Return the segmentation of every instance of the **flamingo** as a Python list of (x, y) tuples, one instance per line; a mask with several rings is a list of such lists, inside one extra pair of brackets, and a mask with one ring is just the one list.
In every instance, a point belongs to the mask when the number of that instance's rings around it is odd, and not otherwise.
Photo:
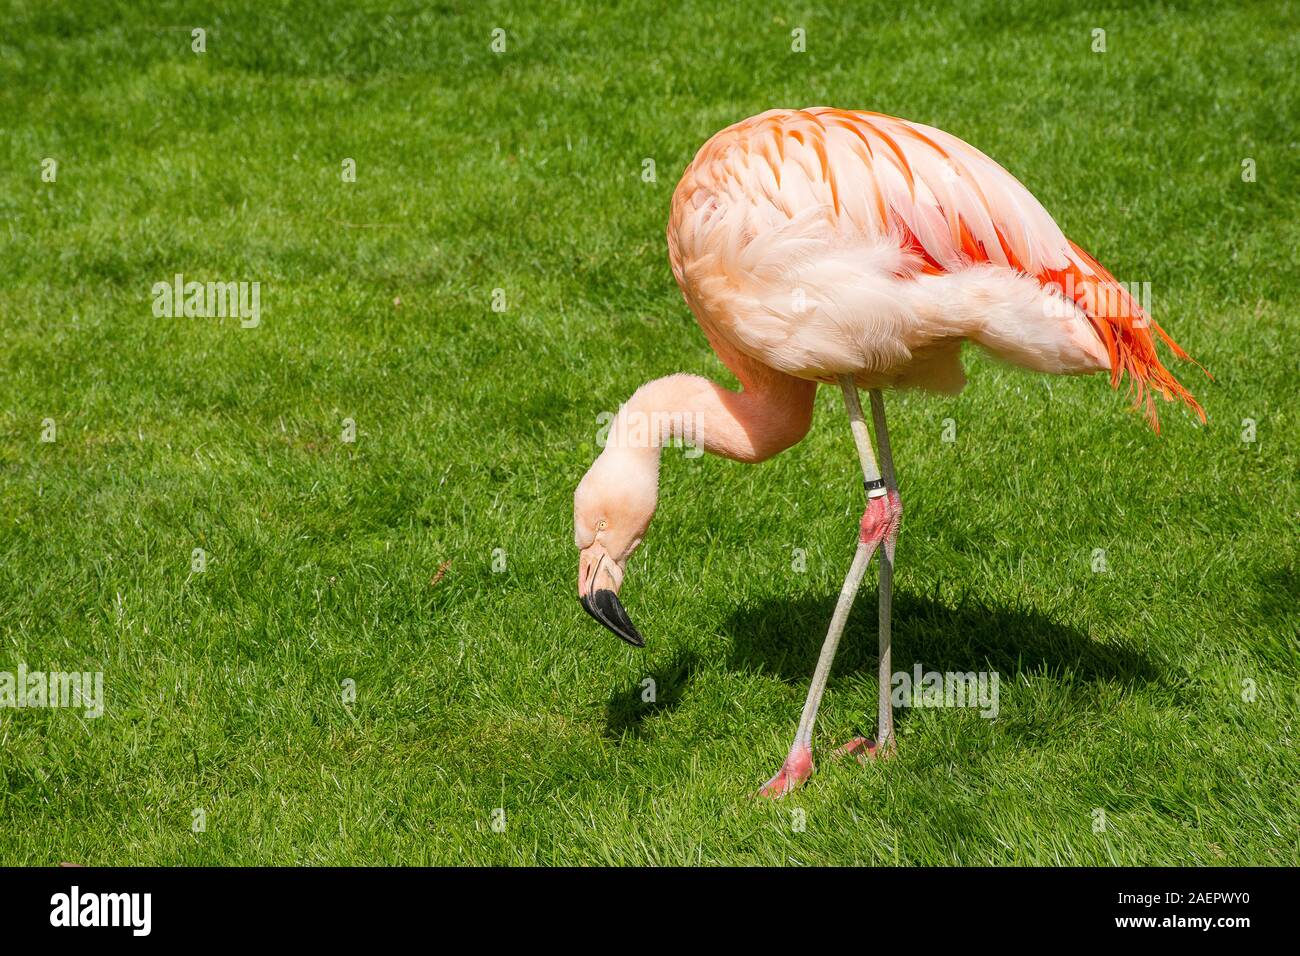
[[(642, 541), (656, 508), (661, 449), (680, 441), (739, 462), (761, 462), (794, 445), (809, 431), (817, 384), (837, 385), (842, 392), (867, 494), (856, 548), (820, 653), (792, 745), (780, 768), (758, 793), (780, 798), (813, 773), (812, 729), (847, 618), (869, 562), (879, 552), (879, 697), (876, 739), (856, 738), (837, 750), (862, 760), (887, 757), (896, 749), (891, 701), (891, 604), (896, 540), (903, 512), (886, 425), (883, 390), (911, 388), (956, 395), (966, 382), (958, 353), (967, 340), (1016, 365), (1051, 374), (1108, 373), (1113, 388), (1127, 375), (1135, 407), (1143, 404), (1152, 427), (1159, 428), (1153, 395), (1183, 402), (1205, 422), (1204, 410), (1159, 360), (1153, 333), (1181, 360), (1189, 357), (1095, 258), (1071, 241), (1026, 187), (984, 153), (940, 129), (878, 113), (821, 107), (764, 112), (718, 132), (703, 145), (674, 190), (666, 236), (673, 275), (713, 350), (742, 386), (737, 392), (696, 376), (675, 374), (643, 384), (617, 411), (604, 448), (579, 483), (574, 498), (579, 600), (587, 613), (630, 645), (645, 646), (618, 597), (630, 557)], [(868, 390), (878, 457), (860, 405), (859, 388)]]

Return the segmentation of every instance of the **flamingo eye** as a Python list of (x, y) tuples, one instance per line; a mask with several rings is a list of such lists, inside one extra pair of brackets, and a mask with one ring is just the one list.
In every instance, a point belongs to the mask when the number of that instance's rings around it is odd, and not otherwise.
[(597, 532), (603, 531), (607, 526), (607, 520), (603, 518), (598, 521), (596, 528)]

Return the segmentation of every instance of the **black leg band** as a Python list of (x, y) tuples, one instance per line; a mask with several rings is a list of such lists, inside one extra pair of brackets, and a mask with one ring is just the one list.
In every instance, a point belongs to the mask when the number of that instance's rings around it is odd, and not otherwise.
[(885, 482), (883, 477), (868, 481), (864, 478), (864, 489), (869, 495), (872, 491), (885, 488)]

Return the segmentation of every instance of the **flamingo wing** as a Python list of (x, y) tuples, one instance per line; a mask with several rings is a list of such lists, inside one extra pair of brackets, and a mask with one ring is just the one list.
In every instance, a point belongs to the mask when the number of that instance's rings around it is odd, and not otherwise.
[[(763, 215), (795, 220), (818, 208), (865, 236), (893, 236), (917, 271), (934, 274), (953, 273), (977, 264), (1001, 266), (1029, 276), (1073, 302), (1085, 314), (1108, 356), (1113, 388), (1128, 374), (1135, 404), (1145, 402), (1149, 420), (1159, 430), (1152, 393), (1184, 402), (1205, 420), (1201, 406), (1160, 360), (1152, 331), (1182, 360), (1189, 357), (1113, 276), (1081, 247), (1070, 241), (1035, 197), (1011, 174), (979, 150), (941, 130), (877, 113), (819, 107), (796, 111), (770, 111), (720, 133), (702, 148), (693, 166), (706, 181), (684, 175), (684, 202), (689, 203), (695, 190), (752, 202), (755, 169), (761, 177), (762, 206), (754, 206), (754, 239), (764, 234)], [(680, 280), (680, 255), (670, 226), (670, 251)], [(728, 174), (743, 166), (747, 176)]]

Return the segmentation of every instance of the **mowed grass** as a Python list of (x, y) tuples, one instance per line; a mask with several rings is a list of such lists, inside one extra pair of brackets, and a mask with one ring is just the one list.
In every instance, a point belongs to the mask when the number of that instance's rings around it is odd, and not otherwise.
[[(6, 3), (0, 41), (0, 669), (103, 671), (106, 713), (0, 708), (0, 864), (1294, 864), (1300, 860), (1297, 368), (1298, 15), (1291, 3), (1104, 5), (974, 2), (919, 13), (888, 3), (753, 7), (714, 0), (671, 5), (288, 3)], [(823, 104), (874, 109), (949, 129), (1000, 160), (1121, 280), (1150, 282), (1156, 316), (1215, 377), (1177, 366), (1209, 412), (1208, 426), (1166, 405), (1158, 438), (1101, 379), (1034, 378), (970, 352), (962, 397), (890, 396), (891, 429), (906, 511), (897, 566), (894, 667), (999, 673), (998, 719), (967, 709), (901, 710), (898, 758), (880, 767), (822, 762), (809, 786), (778, 806), (749, 799), (784, 756), (855, 536), (861, 483), (838, 394), (823, 388), (811, 435), (761, 467), (666, 453), (660, 511), (623, 592), (649, 647), (633, 651), (585, 618), (576, 601), (570, 494), (596, 452), (598, 419), (648, 379), (684, 369), (728, 382), (670, 278), (663, 234), (673, 184), (713, 131), (764, 108)], [(875, 723), (875, 573), (871, 571), (839, 655), (815, 740), (821, 753)], [(261, 323), (153, 316), (151, 286), (180, 272), (188, 279), (261, 282)], [(191, 28), (206, 27), (206, 53), (191, 52)]]

